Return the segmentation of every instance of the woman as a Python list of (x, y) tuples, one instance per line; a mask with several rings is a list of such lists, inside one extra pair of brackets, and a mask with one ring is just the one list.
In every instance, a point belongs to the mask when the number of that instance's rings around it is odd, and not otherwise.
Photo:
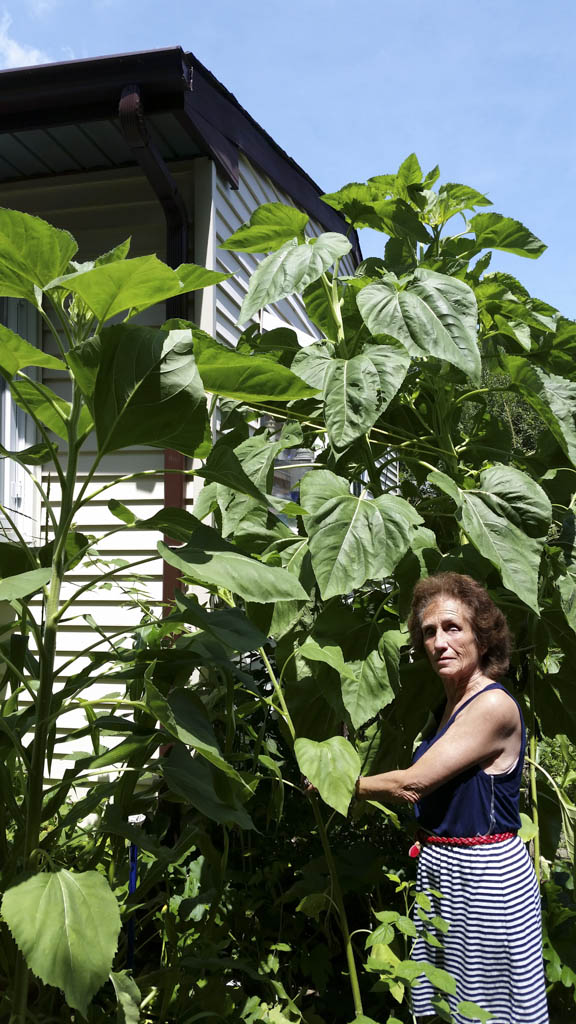
[[(511, 637), (504, 617), (478, 582), (467, 576), (444, 572), (416, 584), (409, 625), (415, 650), (424, 651), (444, 686), (446, 701), (434, 734), (421, 743), (410, 768), (358, 779), (357, 797), (385, 802), (396, 798), (413, 803), (420, 828), (417, 890), (430, 893), (431, 917), (438, 915), (450, 924), (446, 934), (436, 932), (441, 948), (427, 942), (426, 935), (436, 931), (433, 926), (416, 917), (418, 932), (411, 958), (429, 962), (450, 972), (457, 981), (457, 994), (447, 998), (457, 1024), (470, 1020), (456, 1012), (459, 1001), (470, 1000), (494, 1015), (491, 1024), (548, 1024), (542, 956), (539, 892), (533, 868), (522, 840), (516, 834), (520, 826), (518, 805), (526, 739), (519, 706), (497, 680), (507, 669)], [(423, 977), (412, 993), (415, 1017), (433, 1015), (435, 990)]]

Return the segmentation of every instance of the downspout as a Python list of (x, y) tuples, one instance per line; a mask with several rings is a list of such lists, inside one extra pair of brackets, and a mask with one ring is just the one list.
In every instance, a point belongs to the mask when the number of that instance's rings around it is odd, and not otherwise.
[[(188, 228), (188, 212), (183, 198), (160, 153), (149, 135), (145, 119), (140, 86), (131, 83), (122, 90), (119, 106), (119, 120), (124, 137), (160, 203), (166, 220), (166, 262), (173, 270), (188, 260), (189, 233)], [(180, 453), (166, 448), (164, 452), (164, 507), (185, 508), (185, 479), (186, 458)], [(178, 569), (164, 562), (162, 599), (166, 614), (177, 590), (181, 585)], [(188, 319), (188, 295), (179, 295), (166, 300), (166, 319), (179, 318)]]

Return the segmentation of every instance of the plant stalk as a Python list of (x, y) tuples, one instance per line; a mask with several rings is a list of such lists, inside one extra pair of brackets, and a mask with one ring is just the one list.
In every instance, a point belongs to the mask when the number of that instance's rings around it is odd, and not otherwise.
[[(36, 865), (35, 861), (40, 839), (44, 793), (44, 771), (50, 726), (50, 714), (54, 683), (54, 674), (58, 629), (58, 612), (61, 588), (64, 575), (66, 542), (71, 523), (78, 458), (78, 448), (76, 438), (77, 424), (81, 409), (81, 400), (77, 392), (74, 396), (68, 431), (68, 463), (62, 489), (62, 502), (60, 520), (55, 531), (52, 568), (45, 606), (45, 624), (42, 642), (39, 652), (39, 686), (36, 699), (34, 735), (28, 781), (28, 789), (23, 850), (23, 866), (26, 871), (34, 872)], [(11, 1024), (26, 1024), (29, 973), (23, 956), (19, 952), (15, 975), (15, 1005)]]
[(363, 1016), (363, 1007), (358, 975), (344, 901), (335, 863), (324, 822), (318, 804), (316, 796), (312, 795), (311, 800), (318, 831), (329, 870), (333, 892), (333, 899), (338, 911), (340, 927), (344, 943), (356, 1018)]
[[(330, 875), (333, 892), (333, 896), (338, 912), (340, 927), (344, 942), (356, 1017), (363, 1016), (363, 1009), (358, 975), (342, 892), (336, 868), (325, 825), (315, 796), (311, 796), (311, 801), (318, 830)], [(286, 724), (290, 732), (293, 742), (296, 737), (295, 729), (280, 685), (270, 662), (264, 650), (260, 647), (259, 652), (266, 666), (268, 673), (284, 715)]]

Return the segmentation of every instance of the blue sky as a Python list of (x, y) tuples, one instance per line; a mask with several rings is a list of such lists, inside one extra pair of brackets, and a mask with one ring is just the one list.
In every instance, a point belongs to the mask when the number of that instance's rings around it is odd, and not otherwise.
[[(567, 0), (442, 0), (435, 5), (419, 0), (403, 4), (382, 0), (218, 0), (202, 4), (191, 0), (29, 0), (0, 2), (0, 67), (179, 45), (195, 54), (326, 191), (396, 169), (405, 156), (415, 150), (425, 170), (439, 163), (443, 180), (463, 182), (489, 194), (495, 210), (521, 220), (550, 247), (538, 261), (500, 255), (496, 266), (514, 273), (535, 294), (559, 307), (564, 314), (576, 318), (573, 194), (576, 182), (576, 64), (574, 57), (576, 2)], [(379, 253), (381, 238), (366, 232), (364, 253)]]

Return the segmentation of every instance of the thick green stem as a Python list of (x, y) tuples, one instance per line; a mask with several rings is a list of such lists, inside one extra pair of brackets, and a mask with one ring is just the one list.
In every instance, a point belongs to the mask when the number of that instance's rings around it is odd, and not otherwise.
[(330, 875), (333, 893), (333, 899), (338, 911), (339, 922), (344, 944), (355, 1011), (355, 1017), (363, 1016), (363, 1008), (358, 975), (350, 932), (341, 888), (334, 859), (316, 796), (312, 795), (311, 800), (318, 830)]
[[(363, 1012), (360, 989), (353, 949), (342, 892), (325, 825), (315, 796), (311, 796), (311, 800), (319, 834), (329, 870), (333, 892), (333, 898), (338, 911), (340, 926), (345, 947), (356, 1017), (362, 1016)], [(264, 662), (285, 718), (286, 724), (294, 741), (296, 735), (295, 730), (282, 690), (275, 673), (265, 651), (261, 648), (259, 652)]]
[[(36, 855), (40, 841), (44, 792), (44, 771), (50, 724), (50, 715), (54, 684), (54, 673), (58, 628), (58, 612), (60, 593), (64, 575), (66, 542), (71, 523), (78, 460), (77, 427), (82, 405), (80, 395), (75, 392), (68, 430), (68, 464), (65, 475), (59, 474), (62, 481), (62, 501), (60, 518), (55, 531), (52, 570), (45, 606), (45, 624), (39, 655), (39, 685), (36, 701), (34, 723), (34, 737), (28, 779), (23, 852), (23, 865), (25, 870), (34, 871)], [(20, 953), (16, 966), (14, 1011), (12, 1017), (13, 1024), (25, 1024), (28, 993), (28, 970)]]

